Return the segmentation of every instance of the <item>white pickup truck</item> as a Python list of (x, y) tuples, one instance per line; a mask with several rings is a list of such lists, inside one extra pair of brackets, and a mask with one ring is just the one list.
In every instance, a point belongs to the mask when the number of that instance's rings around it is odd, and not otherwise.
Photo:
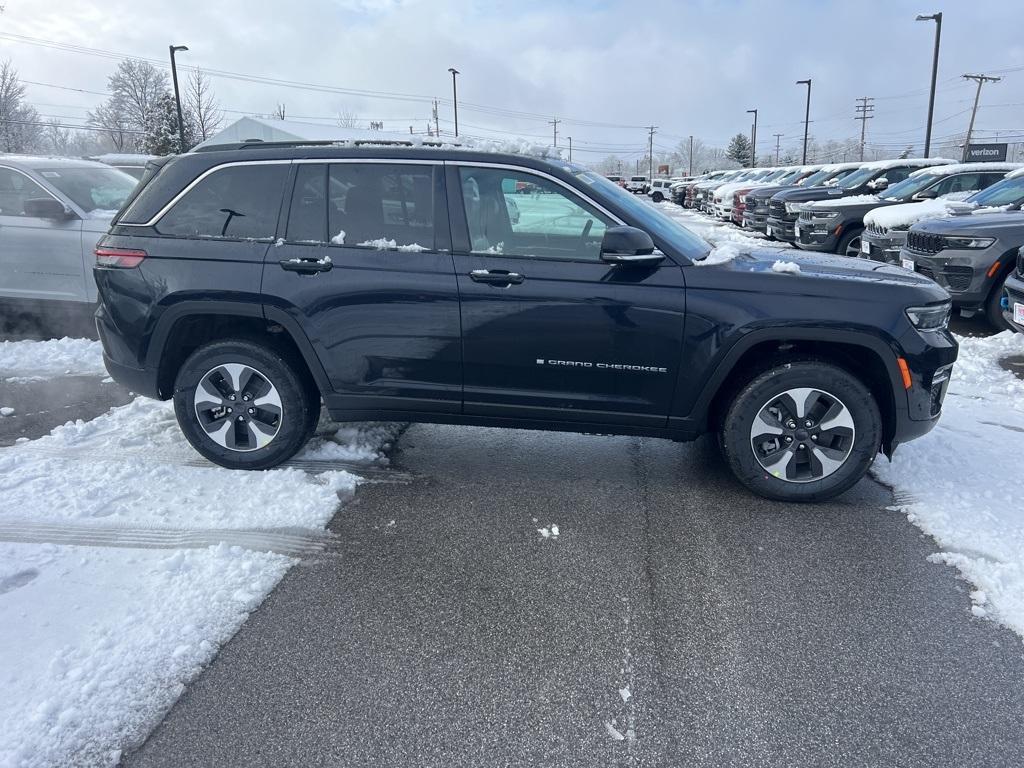
[(626, 189), (635, 194), (646, 194), (650, 184), (647, 176), (631, 176), (626, 183)]

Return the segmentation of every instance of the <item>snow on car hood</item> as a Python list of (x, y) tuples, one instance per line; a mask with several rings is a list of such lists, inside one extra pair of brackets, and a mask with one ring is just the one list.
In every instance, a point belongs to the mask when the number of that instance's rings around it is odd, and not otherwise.
[(833, 210), (837, 208), (860, 206), (866, 204), (877, 203), (881, 201), (877, 195), (869, 194), (864, 195), (856, 195), (838, 198), (833, 198), (806, 203), (804, 207), (810, 209), (822, 209)]
[(866, 226), (872, 226), (882, 229), (907, 228), (918, 221), (929, 218), (948, 216), (958, 211), (969, 211), (974, 208), (972, 204), (960, 201), (945, 199), (934, 199), (917, 202), (899, 204), (887, 207), (876, 208), (865, 215), (864, 220)]

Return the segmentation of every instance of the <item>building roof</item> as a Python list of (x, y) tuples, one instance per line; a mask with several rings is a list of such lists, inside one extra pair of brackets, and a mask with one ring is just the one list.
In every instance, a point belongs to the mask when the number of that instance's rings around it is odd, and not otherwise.
[(226, 126), (209, 138), (197, 145), (194, 149), (204, 148), (215, 145), (230, 144), (252, 140), (267, 142), (308, 141), (407, 141), (411, 138), (410, 134), (392, 131), (369, 130), (295, 121), (245, 116)]

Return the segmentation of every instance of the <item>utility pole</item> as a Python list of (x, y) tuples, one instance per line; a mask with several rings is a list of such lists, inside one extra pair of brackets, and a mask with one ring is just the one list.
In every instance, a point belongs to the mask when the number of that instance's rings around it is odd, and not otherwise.
[(451, 67), (447, 70), (452, 74), (453, 97), (454, 127), (455, 137), (458, 138), (458, 127), (457, 104), (457, 95), (456, 76), (461, 73), (454, 68)]
[(657, 126), (647, 126), (649, 133), (649, 172), (648, 179), (653, 179), (653, 137), (656, 131)]
[(567, 140), (568, 138), (569, 154), (569, 161), (571, 164), (572, 160), (572, 137), (568, 135)]
[(558, 137), (557, 126), (560, 121), (557, 117), (552, 120), (547, 122), (553, 126), (553, 146), (557, 148), (557, 135)]
[(438, 101), (435, 99), (433, 102), (433, 116), (435, 128), (434, 132), (436, 137), (440, 137), (439, 120)]
[(805, 128), (803, 142), (803, 147), (802, 164), (807, 165), (807, 150), (808, 138), (809, 116), (809, 108), (810, 104), (812, 79), (807, 79), (798, 81), (795, 84), (806, 84), (807, 88), (807, 94), (805, 114)]
[(175, 58), (176, 52), (183, 51), (188, 51), (188, 47), (183, 45), (178, 46), (170, 45), (169, 47), (172, 76), (174, 91), (177, 113), (179, 139), (179, 153), (183, 153), (187, 151), (185, 144), (182, 108), (179, 90)]
[(780, 145), (781, 137), (785, 134), (776, 133), (772, 135), (776, 138), (776, 148), (775, 155), (776, 165), (778, 165), (780, 161)]
[(861, 97), (856, 101), (861, 102), (855, 106), (857, 114), (854, 119), (862, 121), (860, 144), (860, 161), (864, 161), (866, 129), (866, 120), (874, 118), (871, 113), (874, 109), (874, 105), (870, 102), (874, 101), (873, 97)]
[(692, 177), (693, 175), (693, 135), (689, 135), (689, 168), (688, 175)]
[(756, 143), (757, 127), (758, 109), (747, 110), (747, 113), (751, 113), (754, 115), (753, 122), (751, 140), (751, 168), (755, 167), (756, 163)]
[(936, 22), (936, 27), (931, 78), (929, 103), (924, 152), (924, 157), (929, 159), (933, 119), (935, 93), (942, 21), (942, 12), (929, 15), (917, 15), (916, 20), (921, 21), (932, 20)]
[(998, 82), (1002, 78), (983, 75), (978, 75), (964, 74), (963, 79), (974, 80), (978, 83), (970, 121), (964, 145), (962, 158), (962, 162), (966, 162), (970, 143), (972, 137), (976, 114), (979, 103), (982, 85), (986, 82)]

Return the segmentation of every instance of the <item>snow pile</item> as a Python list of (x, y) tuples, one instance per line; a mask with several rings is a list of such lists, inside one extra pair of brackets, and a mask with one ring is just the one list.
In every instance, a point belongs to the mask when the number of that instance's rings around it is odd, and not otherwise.
[(866, 194), (843, 197), (833, 197), (828, 199), (813, 201), (806, 203), (805, 207), (809, 209), (822, 209), (831, 210), (838, 207), (858, 206), (868, 203), (873, 203), (878, 202), (878, 196), (871, 194)]
[(740, 252), (736, 246), (728, 242), (727, 244), (715, 246), (709, 254), (703, 259), (693, 262), (699, 266), (709, 266), (723, 264), (732, 261), (738, 256)]
[(1024, 354), (1024, 336), (1005, 332), (989, 338), (960, 338), (960, 351), (939, 423), (930, 434), (900, 447), (891, 464), (881, 460), (874, 465), (873, 474), (896, 490), (900, 511), (938, 542), (941, 551), (932, 557), (937, 561), (953, 565), (978, 588), (972, 595), (975, 615), (988, 615), (1024, 636), (1024, 509), (1020, 502), (1020, 483), (1013, 471), (1015, 458), (1024, 454), (1024, 382), (1000, 367), (997, 361), (1006, 356)]
[(404, 425), (396, 423), (382, 422), (367, 422), (369, 423), (346, 424), (314, 438), (296, 458), (303, 460), (387, 463), (386, 453), (402, 431)]
[(337, 245), (343, 245), (345, 241), (346, 232), (343, 230), (339, 230), (339, 232), (335, 235), (330, 238), (330, 242)]
[(7, 417), (12, 415), (15, 413), (15, 409), (13, 407), (9, 407), (5, 406), (6, 407), (0, 407), (0, 417)]
[(406, 245), (397, 245), (396, 241), (392, 239), (387, 239), (382, 237), (374, 240), (370, 240), (358, 243), (359, 246), (375, 248), (379, 250), (393, 250), (403, 252), (419, 252), (429, 250), (427, 247), (415, 243)]
[(61, 339), (42, 341), (0, 341), (0, 377), (15, 377), (35, 376), (46, 377), (64, 375), (107, 375), (102, 360), (102, 347), (99, 341), (66, 337)]
[(788, 261), (778, 260), (773, 263), (772, 268), (772, 272), (794, 274), (800, 273), (800, 266), (796, 262)]
[[(114, 765), (125, 748), (141, 742), (194, 677), (296, 561), (274, 542), (303, 531), (319, 532), (359, 480), (344, 470), (311, 474), (292, 468), (258, 472), (231, 471), (208, 464), (186, 443), (177, 426), (170, 403), (139, 399), (92, 421), (69, 422), (43, 438), (0, 450), (0, 526), (11, 532), (43, 529), (60, 544), (0, 543), (0, 723), (0, 765)], [(319, 440), (319, 457), (328, 451), (362, 461), (379, 459), (384, 445), (394, 439), (395, 427), (380, 425), (349, 425)], [(231, 542), (255, 528), (271, 543), (260, 552)], [(175, 549), (178, 535), (203, 537), (220, 545)], [(111, 547), (89, 546), (95, 536), (119, 537)], [(39, 370), (41, 364), (25, 359), (26, 370)]]
[(945, 199), (934, 199), (877, 208), (867, 213), (864, 218), (865, 225), (886, 229), (903, 228), (908, 228), (913, 224), (924, 219), (948, 216), (955, 210), (969, 210), (972, 205)]

